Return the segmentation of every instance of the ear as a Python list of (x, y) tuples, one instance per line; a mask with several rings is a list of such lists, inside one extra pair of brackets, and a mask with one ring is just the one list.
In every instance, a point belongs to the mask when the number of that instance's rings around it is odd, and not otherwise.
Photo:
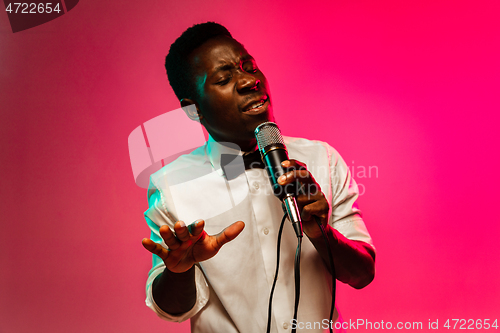
[(188, 98), (184, 98), (186, 99), (181, 99), (180, 103), (182, 108), (186, 114), (190, 119), (195, 121), (200, 122), (203, 117), (199, 112), (199, 111), (198, 107), (194, 101)]

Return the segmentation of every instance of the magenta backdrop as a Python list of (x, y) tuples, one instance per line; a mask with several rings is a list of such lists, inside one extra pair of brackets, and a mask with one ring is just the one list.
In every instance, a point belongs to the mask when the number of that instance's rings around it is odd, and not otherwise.
[(145, 190), (134, 185), (126, 138), (136, 126), (179, 106), (167, 82), (162, 65), (171, 42), (188, 26), (211, 19), (225, 24), (256, 58), (271, 85), (277, 121), (285, 134), (327, 141), (341, 152), (364, 192), (359, 201), (377, 249), (377, 272), (375, 281), (362, 291), (339, 286), (338, 303), (345, 320), (421, 322), (426, 329), (430, 318), (442, 327), (446, 319), (500, 319), (499, 247), (500, 226), (497, 209), (499, 178), (499, 114), (500, 5), (499, 1), (345, 1), (303, 2), (219, 1), (209, 4), (205, 1), (87, 1), (81, 1), (70, 13), (38, 27), (12, 34), (5, 12), (0, 15), (0, 105), (1, 147), (0, 318), (0, 332), (189, 332), (189, 323), (175, 324), (161, 321), (144, 304), (144, 284), (151, 260), (139, 241), (149, 234), (142, 213), (147, 207)]

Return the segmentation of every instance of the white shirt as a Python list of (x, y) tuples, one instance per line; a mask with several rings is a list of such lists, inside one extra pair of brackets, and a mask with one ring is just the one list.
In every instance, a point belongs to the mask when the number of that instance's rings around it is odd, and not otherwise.
[[(166, 224), (172, 228), (177, 219), (189, 224), (198, 219), (205, 219), (205, 231), (210, 235), (218, 233), (233, 222), (241, 220), (245, 222), (245, 228), (239, 236), (222, 247), (214, 257), (196, 265), (195, 274), (197, 299), (193, 309), (181, 315), (174, 316), (164, 312), (155, 303), (152, 296), (152, 282), (165, 268), (163, 261), (153, 254), (153, 267), (149, 273), (146, 288), (146, 304), (163, 319), (180, 322), (191, 318), (191, 332), (266, 332), (268, 301), (276, 266), (277, 235), (283, 214), (281, 203), (273, 194), (269, 179), (264, 169), (242, 169), (236, 178), (228, 180), (220, 166), (220, 156), (225, 153), (242, 154), (238, 149), (219, 144), (210, 138), (207, 143), (190, 154), (181, 157), (152, 175), (148, 195), (149, 208), (145, 213), (146, 220), (152, 231), (151, 239), (166, 246), (159, 234), (159, 227)], [(330, 205), (330, 225), (349, 239), (363, 241), (373, 246), (371, 239), (355, 203), (358, 196), (358, 188), (342, 158), (333, 148), (323, 142), (284, 137), (289, 157), (303, 162), (319, 184)], [(308, 238), (304, 235), (301, 256), (301, 291), (297, 322), (302, 323), (327, 322), (331, 303), (331, 276), (326, 269), (319, 255)], [(282, 236), (280, 268), (273, 300), (272, 332), (290, 332), (292, 323), (294, 302), (294, 257), (297, 244), (297, 238), (290, 223), (286, 220)], [(321, 329), (306, 332), (321, 332)], [(339, 316), (336, 310), (334, 320)]]

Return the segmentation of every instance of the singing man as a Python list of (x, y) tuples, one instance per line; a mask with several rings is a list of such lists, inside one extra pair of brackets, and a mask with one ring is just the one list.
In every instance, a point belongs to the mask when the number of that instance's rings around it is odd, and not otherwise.
[[(144, 215), (152, 232), (150, 239), (143, 239), (143, 246), (153, 254), (153, 265), (147, 281), (147, 305), (163, 319), (178, 322), (190, 319), (192, 332), (266, 332), (269, 296), (276, 269), (278, 231), (283, 215), (282, 203), (274, 196), (265, 168), (261, 166), (254, 130), (261, 122), (274, 121), (271, 94), (266, 78), (249, 52), (221, 25), (210, 22), (189, 27), (171, 46), (165, 64), (169, 81), (182, 106), (195, 105), (186, 112), (192, 120), (200, 122), (210, 134), (205, 145), (167, 165), (151, 176), (148, 198), (149, 208)], [(329, 316), (332, 288), (328, 252), (332, 251), (337, 280), (358, 289), (367, 286), (374, 278), (375, 249), (356, 203), (359, 193), (348, 167), (336, 150), (324, 142), (284, 137), (289, 157), (282, 165), (288, 171), (278, 181), (284, 186), (298, 182), (303, 190), (297, 196), (304, 232), (301, 259), (301, 290), (297, 322), (306, 323), (324, 322)], [(272, 305), (271, 332), (285, 332), (291, 330), (295, 295), (293, 267), (297, 238), (291, 224), (285, 224), (281, 242), (280, 267)], [(231, 152), (243, 157), (245, 164), (240, 173), (229, 173), (223, 164), (225, 155)], [(326, 231), (331, 250), (326, 247), (317, 219)], [(323, 327), (306, 332), (323, 332)]]

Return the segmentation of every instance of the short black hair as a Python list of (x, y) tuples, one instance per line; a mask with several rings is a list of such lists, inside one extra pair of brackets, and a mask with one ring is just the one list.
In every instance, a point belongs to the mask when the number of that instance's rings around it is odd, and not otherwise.
[(233, 38), (229, 31), (223, 25), (213, 22), (205, 22), (207, 23), (196, 24), (186, 30), (182, 34), (171, 46), (165, 61), (165, 66), (167, 73), (168, 79), (173, 90), (178, 99), (196, 96), (191, 65), (188, 60), (191, 53), (197, 48), (210, 39), (217, 36), (227, 36)]

